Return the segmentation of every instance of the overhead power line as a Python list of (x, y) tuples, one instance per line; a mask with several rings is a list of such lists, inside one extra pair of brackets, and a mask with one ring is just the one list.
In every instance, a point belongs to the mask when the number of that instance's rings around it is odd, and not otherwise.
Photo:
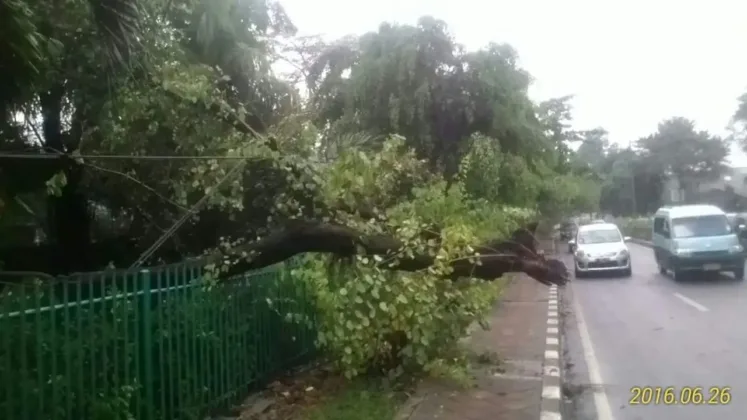
[(245, 156), (215, 156), (197, 155), (193, 156), (181, 155), (68, 155), (52, 153), (41, 154), (27, 153), (6, 153), (0, 152), (0, 159), (58, 159), (64, 156), (72, 158), (93, 159), (124, 160), (244, 160), (250, 158)]

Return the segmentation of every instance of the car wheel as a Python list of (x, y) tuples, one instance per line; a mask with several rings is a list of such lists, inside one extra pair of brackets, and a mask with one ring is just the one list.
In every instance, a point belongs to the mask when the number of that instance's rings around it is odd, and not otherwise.
[(658, 267), (660, 274), (665, 275), (667, 272), (667, 270), (665, 266), (659, 265)]
[(742, 268), (736, 270), (733, 272), (735, 279), (740, 281), (744, 280), (744, 267), (740, 267)]
[(580, 271), (576, 268), (574, 270), (575, 278), (583, 278), (585, 273), (584, 273)]
[(673, 279), (678, 282), (683, 280), (685, 275), (685, 272), (681, 270), (675, 269), (673, 269)]
[(622, 270), (622, 276), (625, 277), (631, 277), (632, 275), (632, 267), (630, 266), (627, 268)]

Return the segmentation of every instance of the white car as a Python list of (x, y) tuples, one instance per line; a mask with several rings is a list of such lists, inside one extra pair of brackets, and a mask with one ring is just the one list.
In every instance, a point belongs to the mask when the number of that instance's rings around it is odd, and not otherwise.
[(632, 270), (630, 253), (625, 242), (631, 238), (623, 237), (616, 225), (609, 223), (598, 223), (579, 227), (576, 237), (568, 242), (574, 249), (574, 256), (575, 276), (579, 278), (589, 274), (601, 272), (617, 272), (626, 277), (631, 276)]

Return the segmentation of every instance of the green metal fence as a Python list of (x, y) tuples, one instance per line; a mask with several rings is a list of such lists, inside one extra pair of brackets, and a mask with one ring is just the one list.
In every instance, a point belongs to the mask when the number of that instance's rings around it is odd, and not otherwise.
[(314, 353), (314, 311), (303, 284), (292, 280), (290, 263), (243, 275), (232, 281), (217, 285), (202, 281), (204, 268), (199, 261), (133, 271), (117, 271), (79, 274), (54, 280), (37, 278), (33, 273), (0, 274), (3, 288), (0, 292), (0, 417), (8, 420), (25, 419), (157, 420), (168, 419), (203, 419), (206, 413), (235, 403), (274, 373), (309, 360)]

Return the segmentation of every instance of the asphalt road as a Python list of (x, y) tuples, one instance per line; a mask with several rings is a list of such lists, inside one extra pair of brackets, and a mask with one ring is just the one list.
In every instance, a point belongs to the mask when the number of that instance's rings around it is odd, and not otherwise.
[[(568, 399), (564, 418), (576, 420), (596, 419), (603, 420), (696, 420), (711, 419), (726, 420), (747, 418), (747, 285), (747, 281), (739, 282), (726, 275), (709, 277), (697, 276), (681, 283), (658, 273), (651, 248), (629, 243), (634, 275), (630, 278), (607, 277), (576, 279), (563, 293), (565, 312), (563, 319), (566, 386), (564, 392)], [(731, 387), (731, 400), (726, 404), (704, 405), (667, 405), (662, 401), (645, 405), (630, 405), (631, 387), (673, 387), (677, 396), (686, 387), (702, 387), (705, 400), (709, 395), (709, 387)], [(567, 262), (571, 268), (571, 258), (567, 256)]]

